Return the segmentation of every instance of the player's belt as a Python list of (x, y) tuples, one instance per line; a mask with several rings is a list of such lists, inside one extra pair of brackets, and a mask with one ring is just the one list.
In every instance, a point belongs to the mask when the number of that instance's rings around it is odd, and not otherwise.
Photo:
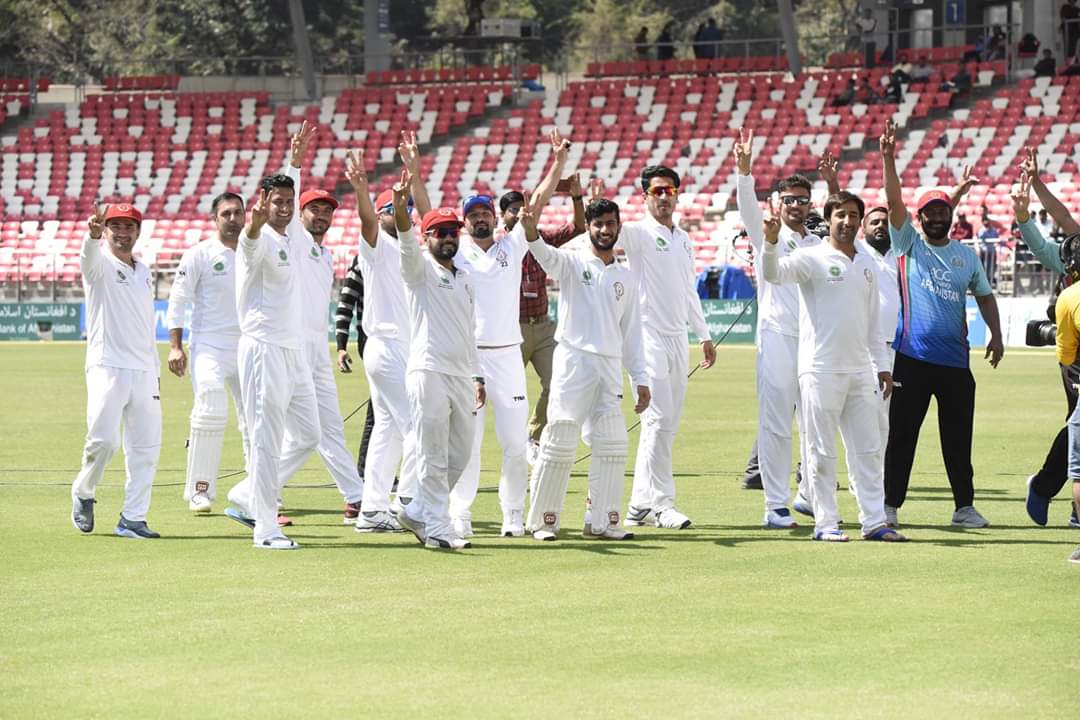
[(527, 317), (520, 320), (521, 323), (529, 324), (532, 325), (541, 323), (549, 320), (549, 316), (546, 314), (542, 314), (544, 315), (539, 315)]

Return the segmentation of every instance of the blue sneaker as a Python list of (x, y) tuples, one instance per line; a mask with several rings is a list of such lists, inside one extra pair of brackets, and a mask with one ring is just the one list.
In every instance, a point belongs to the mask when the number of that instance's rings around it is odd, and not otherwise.
[(791, 507), (797, 512), (812, 518), (814, 517), (814, 512), (811, 504), (801, 493), (797, 493)]
[(256, 524), (253, 518), (252, 518), (237, 508), (231, 506), (225, 509), (224, 514), (231, 519), (244, 525), (250, 529), (254, 529)]
[(790, 529), (798, 526), (790, 512), (787, 508), (777, 508), (779, 509), (766, 510), (764, 515), (763, 526), (767, 529)]
[(127, 519), (121, 514), (117, 525), (115, 529), (115, 534), (120, 537), (139, 539), (153, 539), (160, 538), (160, 535), (150, 529), (145, 521), (132, 521)]
[(1032, 486), (1035, 475), (1031, 475), (1027, 480), (1027, 486), (1026, 509), (1027, 513), (1033, 522), (1040, 526), (1046, 526), (1048, 519), (1048, 511), (1051, 500), (1035, 492)]

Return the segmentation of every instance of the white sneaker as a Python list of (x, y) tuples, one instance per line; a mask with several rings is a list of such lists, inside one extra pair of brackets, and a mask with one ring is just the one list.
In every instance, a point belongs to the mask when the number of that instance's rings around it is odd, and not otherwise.
[(262, 541), (253, 543), (253, 547), (260, 549), (279, 550), (294, 550), (299, 548), (299, 545), (291, 539), (283, 535), (278, 535)]
[(416, 520), (410, 515), (405, 507), (401, 507), (399, 511), (395, 512), (395, 516), (400, 526), (406, 530), (410, 531), (421, 544), (425, 543), (427, 538), (426, 529), (426, 523), (420, 520)]
[(430, 536), (425, 540), (425, 547), (430, 549), (449, 550), (457, 550), (466, 549), (471, 547), (471, 543), (459, 537), (442, 538)]
[(539, 456), (539, 452), (540, 446), (538, 442), (534, 440), (530, 440), (527, 445), (526, 456), (528, 465), (531, 467), (537, 463)]
[(546, 525), (532, 532), (532, 535), (535, 540), (542, 541), (553, 541), (557, 540), (557, 531), (551, 526)]
[(471, 520), (463, 518), (453, 518), (452, 523), (453, 531), (455, 536), (464, 539), (474, 536)]
[(765, 510), (763, 526), (768, 529), (791, 529), (799, 526), (787, 508)]
[(508, 512), (504, 512), (501, 533), (502, 537), (521, 537), (524, 535), (523, 510), (511, 510)]
[(966, 506), (960, 508), (955, 511), (951, 521), (951, 525), (956, 527), (973, 528), (983, 528), (990, 525), (989, 521), (984, 518), (973, 506)]
[(608, 525), (597, 534), (591, 526), (587, 526), (583, 531), (583, 536), (588, 539), (609, 540), (630, 540), (634, 538), (634, 533), (626, 531), (621, 527), (617, 525)]
[(362, 533), (376, 533), (399, 532), (403, 529), (396, 519), (388, 512), (384, 511), (376, 511), (368, 512), (364, 511), (360, 516), (355, 523), (355, 531)]
[(191, 498), (189, 502), (189, 508), (193, 513), (200, 514), (206, 514), (210, 513), (212, 508), (210, 499), (205, 492), (196, 492)]
[(673, 529), (685, 529), (690, 527), (692, 523), (690, 519), (673, 507), (656, 512), (656, 524), (658, 528)]
[(634, 526), (655, 525), (656, 521), (656, 517), (651, 508), (641, 508), (631, 505), (628, 509), (625, 519), (625, 525)]

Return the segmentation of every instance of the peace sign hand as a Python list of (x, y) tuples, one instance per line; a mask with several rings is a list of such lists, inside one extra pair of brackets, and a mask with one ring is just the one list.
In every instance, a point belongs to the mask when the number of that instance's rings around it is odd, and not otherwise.
[(366, 170), (364, 163), (364, 149), (347, 151), (347, 162), (345, 175), (356, 193), (367, 192), (368, 182)]
[(747, 130), (739, 128), (739, 139), (734, 146), (734, 150), (739, 174), (746, 176), (750, 175), (753, 155), (752, 145), (753, 135), (753, 129)]
[(891, 120), (887, 120), (884, 131), (879, 140), (880, 151), (883, 157), (889, 159), (895, 159), (896, 139), (896, 126)]
[(1018, 185), (1013, 188), (1010, 193), (1010, 199), (1012, 200), (1015, 218), (1018, 223), (1022, 223), (1030, 220), (1030, 213), (1029, 209), (1031, 182), (1026, 172), (1021, 172)]
[(777, 244), (781, 225), (779, 217), (773, 204), (772, 198), (770, 195), (767, 205), (768, 213), (764, 218), (764, 235), (766, 242), (773, 245)]
[(95, 205), (95, 209), (94, 214), (89, 217), (87, 221), (90, 237), (95, 240), (101, 238), (105, 226), (105, 222), (104, 218), (109, 206)]
[(305, 120), (296, 134), (292, 136), (290, 162), (292, 166), (297, 168), (301, 167), (306, 156), (310, 143), (316, 132), (317, 128), (315, 125), (311, 125)]

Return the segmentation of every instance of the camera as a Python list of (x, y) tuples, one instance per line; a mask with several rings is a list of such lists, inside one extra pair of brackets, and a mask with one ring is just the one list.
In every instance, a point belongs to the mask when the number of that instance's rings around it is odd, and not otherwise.
[(1056, 344), (1056, 324), (1047, 320), (1032, 320), (1027, 323), (1026, 329), (1025, 342), (1026, 346), (1035, 347), (1052, 346)]
[(807, 214), (804, 225), (808, 233), (814, 234), (821, 238), (827, 238), (829, 235), (829, 226), (821, 215), (815, 210), (810, 210)]

